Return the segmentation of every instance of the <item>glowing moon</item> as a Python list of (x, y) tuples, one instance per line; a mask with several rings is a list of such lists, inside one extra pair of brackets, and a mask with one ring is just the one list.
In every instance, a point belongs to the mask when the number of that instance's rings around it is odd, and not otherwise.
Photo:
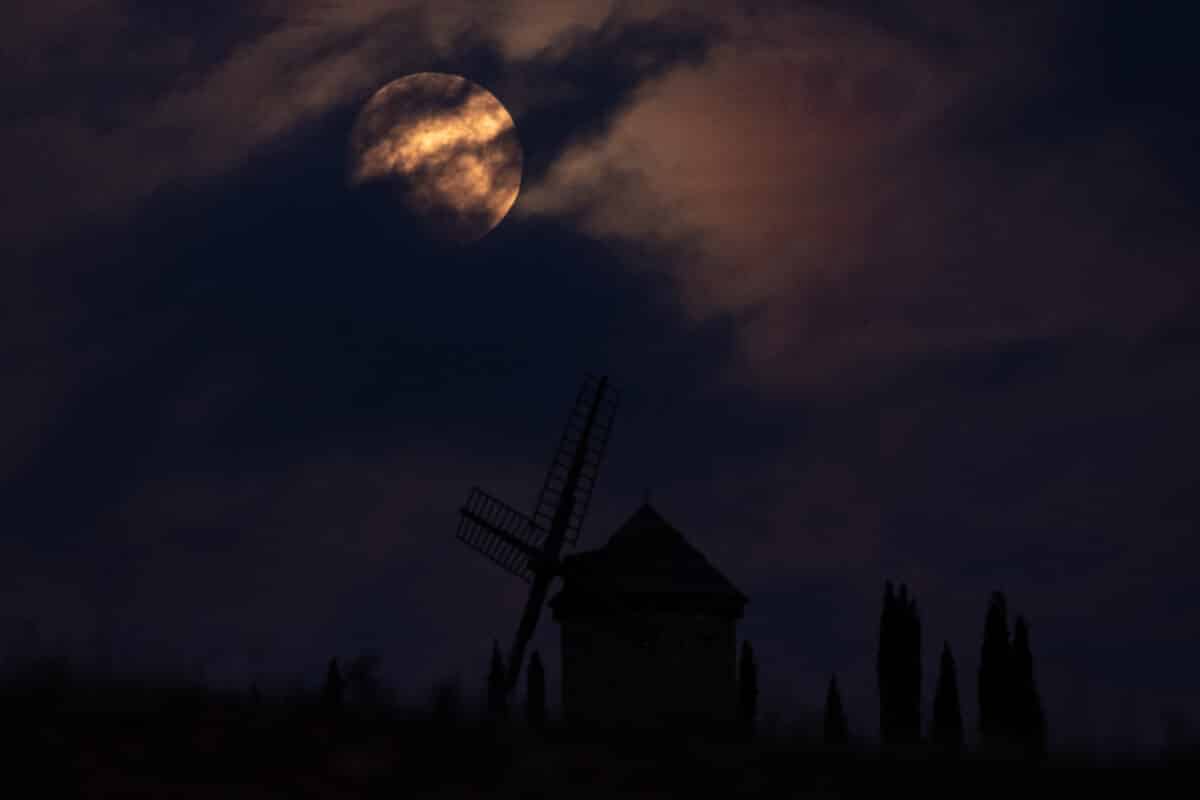
[(445, 242), (467, 243), (479, 239), (501, 222), (517, 199), (524, 161), (514, 122), (504, 106), (488, 91), (460, 76), (441, 73), (417, 73), (394, 80), (377, 91), (361, 109), (350, 136), (349, 180), (350, 186), (383, 188), (386, 195), (397, 202), (399, 213), (430, 237)]

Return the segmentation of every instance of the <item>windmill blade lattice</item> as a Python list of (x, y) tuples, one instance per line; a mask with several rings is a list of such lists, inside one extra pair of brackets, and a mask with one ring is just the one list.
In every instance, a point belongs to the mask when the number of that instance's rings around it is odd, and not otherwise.
[(457, 538), (531, 585), (530, 591), (506, 666), (505, 685), (509, 693), (516, 685), (526, 649), (531, 641), (551, 585), (561, 570), (561, 551), (565, 545), (577, 543), (616, 414), (618, 395), (605, 378), (587, 374), (567, 421), (532, 516), (527, 516), (475, 486), (462, 507)]
[(512, 574), (528, 582), (532, 582), (536, 562), (546, 537), (545, 531), (536, 528), (529, 517), (475, 486), (462, 509), (457, 538), (484, 555)]
[(572, 459), (583, 437), (589, 415), (595, 406), (595, 415), (574, 494), (574, 502), (564, 535), (564, 542), (571, 545), (577, 544), (609, 438), (619, 402), (618, 392), (601, 378), (588, 374), (585, 379), (569, 416), (537, 501), (532, 519), (533, 524), (544, 531), (551, 528), (557, 509), (562, 505)]

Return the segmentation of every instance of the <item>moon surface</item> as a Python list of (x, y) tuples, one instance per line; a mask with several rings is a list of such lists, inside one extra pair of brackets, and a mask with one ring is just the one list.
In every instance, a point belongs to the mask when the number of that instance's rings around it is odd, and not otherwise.
[(394, 80), (378, 90), (360, 111), (350, 136), (349, 182), (352, 187), (385, 195), (385, 205), (394, 204), (397, 225), (410, 224), (427, 237), (441, 242), (465, 244), (478, 240), (498, 225), (518, 199), (524, 158), (513, 119), (501, 103), (488, 91), (461, 76), (442, 73), (416, 73)]

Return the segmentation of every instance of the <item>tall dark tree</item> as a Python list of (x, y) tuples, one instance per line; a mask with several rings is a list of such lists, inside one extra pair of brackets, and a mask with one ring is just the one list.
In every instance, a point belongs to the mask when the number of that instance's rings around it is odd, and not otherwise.
[(915, 743), (921, 739), (921, 628), (915, 594), (909, 593), (903, 585), (901, 595), (904, 600), (900, 609), (898, 643), (897, 685), (898, 689), (897, 707), (898, 739), (905, 743)]
[(738, 719), (743, 731), (749, 735), (753, 735), (757, 714), (758, 688), (757, 664), (755, 660), (752, 646), (748, 641), (744, 641), (742, 646), (738, 674)]
[(489, 716), (496, 720), (507, 716), (507, 697), (504, 662), (501, 653), (498, 641), (494, 641), (487, 684), (487, 708)]
[(885, 745), (916, 742), (920, 739), (921, 654), (921, 631), (915, 595), (911, 595), (905, 583), (900, 585), (898, 592), (889, 580), (885, 585), (877, 658), (877, 676), (880, 706), (880, 738)]
[(955, 756), (961, 753), (964, 741), (964, 732), (956, 674), (956, 668), (949, 644), (945, 642), (941, 657), (939, 675), (935, 691), (930, 738), (934, 745), (945, 754)]
[(830, 680), (825, 701), (823, 727), (823, 736), (824, 742), (828, 747), (841, 748), (848, 745), (849, 737), (848, 725), (838, 687), (835, 674)]
[(978, 679), (979, 729), (981, 737), (984, 741), (992, 744), (1008, 739), (1011, 734), (1010, 716), (1011, 702), (1010, 677), (1010, 645), (1007, 617), (1007, 606), (1004, 593), (997, 591), (992, 594), (985, 620)]
[(542, 660), (538, 651), (534, 651), (531, 657), (527, 671), (526, 716), (528, 724), (532, 729), (540, 731), (544, 729), (546, 716), (545, 676)]
[(885, 744), (890, 744), (895, 740), (897, 727), (895, 720), (896, 709), (897, 611), (897, 600), (891, 580), (885, 582), (880, 623), (876, 670), (879, 701), (879, 721), (881, 741)]
[(332, 711), (340, 709), (343, 703), (345, 682), (340, 671), (337, 658), (335, 657), (330, 660), (322, 692), (322, 703), (325, 708)]
[(1045, 719), (1035, 677), (1027, 622), (1023, 616), (1018, 616), (1015, 623), (1010, 660), (1011, 724), (1013, 737), (1027, 756), (1037, 759), (1044, 755), (1046, 743)]

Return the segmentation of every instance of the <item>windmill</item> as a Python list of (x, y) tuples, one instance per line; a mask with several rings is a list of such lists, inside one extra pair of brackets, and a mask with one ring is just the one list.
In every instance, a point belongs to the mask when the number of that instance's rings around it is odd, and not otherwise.
[(525, 651), (533, 635), (551, 584), (560, 572), (562, 547), (577, 544), (614, 419), (619, 398), (606, 377), (586, 376), (570, 414), (531, 517), (524, 514), (474, 486), (462, 508), (457, 538), (532, 586), (515, 637), (506, 668), (506, 692), (511, 693), (518, 680)]

